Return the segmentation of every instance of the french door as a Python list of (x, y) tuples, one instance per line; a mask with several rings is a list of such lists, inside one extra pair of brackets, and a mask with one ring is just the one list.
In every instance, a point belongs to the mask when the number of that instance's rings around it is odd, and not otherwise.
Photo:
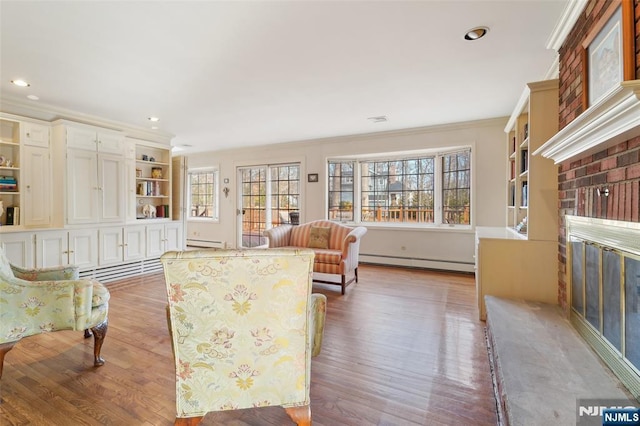
[(264, 230), (286, 223), (297, 223), (300, 212), (300, 164), (293, 164), (261, 165), (237, 168), (239, 186), (238, 191), (239, 206), (238, 211), (239, 247), (246, 248), (266, 246), (268, 241), (263, 235)]

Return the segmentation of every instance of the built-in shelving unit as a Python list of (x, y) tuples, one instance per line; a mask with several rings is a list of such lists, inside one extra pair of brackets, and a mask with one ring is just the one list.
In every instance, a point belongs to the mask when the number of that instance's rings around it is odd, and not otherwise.
[(557, 242), (558, 226), (557, 203), (557, 169), (552, 160), (532, 154), (537, 150), (558, 131), (558, 79), (527, 84), (526, 101), (514, 111), (505, 130), (507, 136), (506, 179), (506, 205), (507, 216), (506, 227), (476, 227), (476, 279), (478, 303), (480, 318), (485, 319), (484, 295), (489, 295), (555, 303), (557, 298)]
[(11, 227), (20, 225), (21, 211), (20, 213), (21, 200), (20, 185), (21, 181), (20, 170), (21, 163), (20, 150), (21, 146), (20, 141), (20, 122), (6, 119), (0, 119), (0, 200), (3, 213), (0, 217), (0, 226), (7, 226)]
[(136, 216), (136, 220), (146, 220), (171, 218), (171, 153), (169, 147), (160, 146), (151, 142), (140, 142), (136, 143), (135, 152), (135, 169)]

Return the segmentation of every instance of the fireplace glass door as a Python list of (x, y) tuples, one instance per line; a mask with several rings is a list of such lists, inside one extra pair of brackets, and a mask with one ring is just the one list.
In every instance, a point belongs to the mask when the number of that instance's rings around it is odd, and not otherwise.
[(591, 242), (571, 237), (570, 245), (571, 285), (571, 301), (572, 315), (576, 315), (598, 337), (638, 373), (640, 369), (640, 258), (624, 251), (610, 248)]

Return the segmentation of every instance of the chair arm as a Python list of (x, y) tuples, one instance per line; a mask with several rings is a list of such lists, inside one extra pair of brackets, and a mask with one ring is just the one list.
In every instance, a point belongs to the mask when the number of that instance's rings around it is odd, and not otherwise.
[(281, 247), (288, 246), (289, 244), (291, 231), (294, 225), (284, 224), (267, 230), (266, 229), (263, 233), (264, 236), (268, 237), (269, 241), (268, 248)]
[(48, 268), (31, 269), (23, 268), (13, 265), (11, 267), (15, 277), (29, 281), (48, 281), (71, 280), (79, 280), (79, 267), (72, 265), (50, 267)]
[(321, 294), (311, 294), (311, 304), (309, 310), (309, 336), (312, 354), (312, 356), (316, 356), (320, 353), (323, 339), (324, 327), (325, 323), (327, 299), (325, 295)]
[[(367, 228), (360, 226), (355, 228), (350, 232), (346, 236), (342, 244), (342, 250), (343, 258), (348, 258), (351, 249), (353, 255), (352, 244), (356, 243), (355, 244), (355, 248), (359, 249), (359, 242), (362, 236), (367, 233)], [(358, 250), (355, 253), (356, 257), (358, 254)]]

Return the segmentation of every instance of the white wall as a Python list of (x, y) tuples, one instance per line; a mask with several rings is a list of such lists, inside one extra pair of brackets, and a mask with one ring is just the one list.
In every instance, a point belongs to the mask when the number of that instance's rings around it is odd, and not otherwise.
[[(301, 222), (325, 218), (326, 176), (326, 159), (343, 156), (417, 150), (441, 147), (472, 145), (474, 154), (473, 173), (474, 198), (472, 202), (473, 226), (504, 226), (506, 222), (506, 137), (503, 131), (507, 118), (493, 119), (424, 128), (347, 137), (340, 137), (256, 147), (195, 154), (188, 156), (188, 167), (193, 168), (216, 165), (220, 167), (220, 181), (228, 177), (230, 191), (228, 199), (221, 193), (219, 223), (188, 221), (186, 238), (210, 241), (224, 241), (231, 247), (237, 247), (237, 212), (236, 168), (241, 166), (290, 162), (300, 162), (303, 176)], [(421, 229), (415, 227), (404, 229), (388, 227), (368, 226), (368, 231), (361, 244), (361, 261), (468, 271), (473, 271), (474, 237), (473, 230), (461, 230), (444, 227)], [(306, 183), (306, 173), (319, 173), (319, 183)]]

